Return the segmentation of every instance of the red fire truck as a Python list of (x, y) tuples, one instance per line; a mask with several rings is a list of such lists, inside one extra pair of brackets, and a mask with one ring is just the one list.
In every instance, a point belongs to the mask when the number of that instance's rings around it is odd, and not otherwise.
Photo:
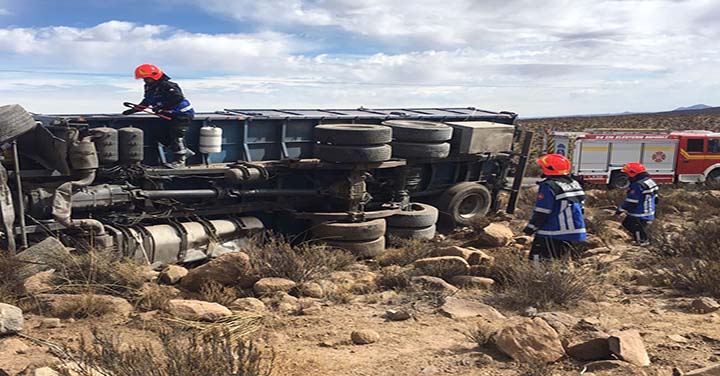
[(707, 182), (720, 183), (720, 133), (699, 130), (689, 131), (607, 130), (598, 129), (581, 132), (546, 132), (544, 148), (547, 152), (566, 155), (572, 162), (572, 174), (586, 183), (607, 184), (613, 188), (623, 188), (629, 185), (628, 177), (620, 171), (622, 166), (630, 161), (643, 163), (654, 180), (660, 183), (684, 182), (697, 183)]

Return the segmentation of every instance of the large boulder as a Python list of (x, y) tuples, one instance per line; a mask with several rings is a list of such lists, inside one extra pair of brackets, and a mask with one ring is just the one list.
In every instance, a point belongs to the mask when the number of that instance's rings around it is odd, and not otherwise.
[(702, 297), (694, 300), (691, 304), (692, 310), (699, 313), (705, 314), (714, 312), (720, 310), (720, 304), (715, 300), (711, 298), (707, 297)]
[(609, 348), (611, 352), (623, 360), (634, 365), (641, 366), (647, 366), (651, 364), (649, 357), (647, 353), (641, 336), (638, 330), (633, 329), (617, 332), (613, 332), (608, 340)]
[(477, 244), (492, 247), (499, 247), (508, 245), (514, 238), (514, 234), (507, 224), (501, 223), (491, 223), (483, 229), (477, 236)]
[(173, 299), (168, 302), (165, 309), (169, 314), (182, 319), (197, 321), (214, 321), (226, 317), (231, 316), (232, 312), (226, 307), (217, 303), (194, 300)]
[(258, 279), (252, 272), (250, 258), (246, 253), (238, 252), (225, 254), (207, 263), (189, 271), (187, 275), (180, 281), (180, 286), (191, 291), (200, 291), (201, 287), (209, 282), (215, 282), (224, 285), (236, 285), (242, 288), (251, 288)]
[(230, 306), (231, 309), (241, 311), (264, 312), (267, 310), (266, 305), (260, 299), (249, 297), (244, 298), (239, 298), (232, 302)]
[(493, 307), (480, 302), (454, 297), (448, 297), (440, 308), (440, 312), (446, 316), (455, 319), (479, 318), (491, 321), (502, 319), (506, 318)]
[(611, 359), (611, 354), (608, 342), (608, 336), (598, 337), (592, 339), (571, 344), (567, 346), (566, 351), (569, 356), (575, 359), (586, 361), (602, 360)]
[(40, 294), (36, 296), (36, 300), (42, 313), (53, 317), (66, 318), (74, 317), (78, 315), (101, 315), (112, 314), (127, 317), (133, 312), (133, 306), (125, 299), (118, 297), (108, 295), (86, 294)]
[(70, 253), (66, 247), (57, 239), (53, 237), (49, 237), (44, 240), (32, 246), (16, 255), (16, 258), (24, 263), (18, 270), (18, 274), (21, 278), (25, 279), (40, 272), (51, 269), (53, 265), (63, 262), (71, 257)]
[(258, 296), (263, 296), (271, 294), (278, 292), (288, 292), (293, 289), (297, 284), (293, 281), (288, 279), (271, 277), (272, 278), (263, 278), (256, 282), (253, 287), (254, 292)]
[(498, 349), (515, 360), (532, 364), (551, 363), (561, 359), (565, 354), (565, 352), (557, 332), (542, 319), (538, 318), (522, 318), (515, 321), (499, 331), (495, 338), (495, 343)]
[(162, 283), (172, 285), (177, 283), (189, 273), (187, 269), (181, 266), (175, 265), (168, 265), (165, 269), (160, 272), (158, 279)]
[(412, 265), (422, 274), (437, 277), (447, 278), (459, 275), (467, 275), (469, 271), (469, 265), (467, 261), (461, 257), (455, 256), (444, 256), (440, 257), (433, 257), (416, 260)]
[(0, 303), (0, 335), (8, 334), (12, 334), (23, 330), (24, 321), (23, 314), (21, 309), (12, 305)]
[(555, 312), (544, 312), (535, 314), (534, 317), (538, 317), (543, 319), (561, 335), (563, 335), (570, 329), (577, 325), (580, 321), (580, 319), (571, 315), (561, 312), (553, 311)]
[(30, 295), (35, 295), (48, 292), (54, 290), (53, 282), (55, 278), (55, 274), (54, 270), (47, 270), (35, 274), (25, 279), (23, 284), (25, 292)]

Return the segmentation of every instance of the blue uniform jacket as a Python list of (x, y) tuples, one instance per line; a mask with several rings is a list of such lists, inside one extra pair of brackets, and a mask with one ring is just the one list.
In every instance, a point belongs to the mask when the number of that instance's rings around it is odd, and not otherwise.
[(646, 173), (639, 174), (631, 181), (631, 185), (628, 190), (626, 199), (621, 206), (621, 209), (626, 211), (628, 215), (646, 221), (652, 221), (655, 217), (655, 210), (657, 198), (658, 186)]
[(193, 116), (195, 112), (191, 104), (184, 96), (179, 86), (175, 83), (169, 80), (168, 76), (164, 75), (160, 79), (152, 83), (145, 85), (144, 99), (140, 104), (144, 106), (151, 106), (155, 109), (163, 110), (167, 113), (174, 117)]
[(536, 236), (569, 241), (587, 241), (586, 229), (583, 214), (583, 204), (585, 197), (584, 191), (578, 182), (567, 176), (548, 177), (538, 183), (539, 187), (536, 204), (528, 227), (535, 231)]

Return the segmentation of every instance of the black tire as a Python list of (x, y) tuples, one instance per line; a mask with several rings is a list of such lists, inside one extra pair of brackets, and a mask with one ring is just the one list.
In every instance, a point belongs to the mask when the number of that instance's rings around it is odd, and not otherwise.
[(435, 143), (448, 141), (452, 138), (453, 128), (444, 124), (436, 122), (423, 121), (401, 120), (387, 120), (381, 124), (392, 127), (394, 140), (405, 142), (435, 142)]
[(451, 187), (441, 194), (436, 205), (441, 212), (443, 218), (447, 220), (452, 226), (463, 225), (468, 226), (477, 218), (483, 217), (489, 212), (492, 196), (488, 188), (481, 184), (474, 182), (463, 182)]
[(620, 171), (616, 171), (611, 174), (610, 180), (608, 184), (608, 188), (613, 189), (625, 189), (629, 188), (630, 184), (630, 179), (628, 175)]
[(386, 229), (386, 221), (382, 219), (371, 220), (371, 221), (355, 223), (345, 223), (329, 222), (318, 224), (311, 229), (311, 232), (315, 238), (319, 240), (336, 241), (363, 241), (372, 240), (384, 236)]
[(719, 168), (710, 172), (707, 176), (705, 182), (706, 185), (713, 187), (720, 187), (720, 168)]
[(390, 145), (367, 146), (343, 146), (319, 144), (315, 146), (315, 157), (324, 161), (342, 163), (370, 163), (386, 161), (390, 159), (392, 155), (392, 149)]
[(321, 143), (337, 145), (377, 145), (389, 143), (392, 139), (392, 128), (386, 126), (370, 124), (325, 124), (314, 127), (314, 139)]
[(32, 116), (21, 106), (16, 104), (10, 105), (0, 106), (0, 143), (4, 143), (10, 141), (31, 130), (36, 126), (36, 123)]
[(432, 225), (424, 228), (413, 228), (391, 227), (387, 227), (387, 236), (395, 236), (399, 238), (409, 239), (426, 240), (430, 240), (434, 238), (436, 233), (436, 225)]
[(430, 205), (419, 203), (410, 203), (410, 211), (405, 211), (387, 218), (387, 226), (399, 228), (425, 228), (436, 224), (440, 212), (434, 207)]
[(398, 142), (392, 142), (392, 156), (398, 158), (413, 159), (446, 158), (450, 153), (451, 144), (447, 143), (420, 143)]
[(385, 237), (380, 237), (380, 238), (368, 241), (330, 241), (326, 242), (327, 245), (347, 250), (351, 252), (358, 257), (363, 258), (372, 258), (381, 255), (385, 250)]

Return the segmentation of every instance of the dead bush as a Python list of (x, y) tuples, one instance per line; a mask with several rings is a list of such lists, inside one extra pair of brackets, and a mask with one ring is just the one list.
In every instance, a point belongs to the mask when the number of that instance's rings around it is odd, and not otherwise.
[(229, 334), (216, 331), (211, 331), (204, 334), (181, 332), (164, 332), (159, 335), (160, 346), (143, 345), (139, 346), (128, 345), (117, 338), (99, 334), (96, 330), (90, 342), (82, 341), (79, 352), (66, 351), (74, 366), (72, 371), (66, 369), (61, 371), (62, 376), (78, 375), (83, 376), (192, 376), (198, 375), (215, 376), (268, 376), (272, 374), (275, 357), (272, 351), (267, 354), (251, 342), (232, 341)]
[(114, 312), (114, 308), (112, 302), (104, 299), (98, 299), (96, 295), (92, 294), (84, 294), (78, 299), (74, 299), (70, 300), (63, 305), (61, 310), (57, 310), (55, 313), (62, 317), (70, 317), (80, 319), (104, 316), (105, 315)]
[(528, 306), (539, 308), (548, 308), (556, 306), (571, 306), (581, 300), (592, 298), (595, 289), (600, 286), (602, 280), (601, 276), (581, 267), (570, 260), (551, 260), (534, 263), (522, 257), (507, 255), (497, 260), (491, 271), (492, 276), (503, 289), (503, 300), (516, 307), (524, 308)]
[(283, 236), (270, 233), (266, 233), (258, 236), (251, 240), (250, 245), (243, 250), (249, 255), (254, 270), (259, 277), (277, 277), (289, 279), (301, 283), (325, 277), (332, 272), (345, 269), (355, 261), (354, 256), (347, 251), (321, 245), (312, 245), (308, 243), (304, 243), (294, 246)]
[(438, 246), (437, 244), (427, 241), (412, 239), (404, 239), (392, 236), (391, 235), (388, 242), (391, 247), (387, 249), (384, 253), (377, 258), (378, 263), (383, 266), (395, 265), (404, 266), (408, 265), (419, 259), (423, 258), (430, 257), (432, 253)]
[(16, 305), (18, 304), (25, 293), (24, 288), (24, 281), (19, 274), (18, 271), (22, 263), (12, 255), (0, 251), (0, 302)]
[(172, 287), (150, 283), (146, 283), (141, 289), (137, 291), (132, 300), (136, 309), (143, 311), (162, 310), (167, 304), (167, 302), (175, 297), (175, 295), (170, 293)]
[(398, 266), (394, 265), (382, 269), (379, 274), (376, 281), (378, 287), (387, 290), (400, 290), (407, 289), (411, 284), (412, 273)]
[(60, 292), (75, 293), (93, 293), (113, 295), (133, 300), (137, 297), (136, 293), (147, 280), (147, 269), (141, 265), (131, 260), (125, 259), (118, 260), (111, 255), (102, 252), (90, 251), (83, 254), (76, 255), (60, 260), (53, 260), (51, 266), (56, 272), (58, 282), (57, 287)]
[(474, 328), (464, 333), (467, 338), (476, 344), (481, 348), (486, 348), (492, 345), (494, 341), (494, 336), (498, 333), (499, 328), (491, 323), (486, 321), (480, 321)]
[(715, 261), (720, 262), (720, 223), (715, 219), (701, 222), (687, 228), (680, 236), (665, 238), (665, 242), (661, 245), (665, 254), (675, 255), (681, 257), (690, 257), (708, 261)]
[(228, 306), (238, 298), (237, 292), (234, 287), (225, 286), (215, 281), (210, 281), (202, 284), (200, 291), (200, 299), (205, 301), (217, 303), (226, 306)]
[(699, 294), (712, 296), (720, 298), (720, 261), (712, 261), (696, 260), (690, 264), (672, 261), (673, 266), (669, 268), (668, 275), (665, 282), (674, 288)]

